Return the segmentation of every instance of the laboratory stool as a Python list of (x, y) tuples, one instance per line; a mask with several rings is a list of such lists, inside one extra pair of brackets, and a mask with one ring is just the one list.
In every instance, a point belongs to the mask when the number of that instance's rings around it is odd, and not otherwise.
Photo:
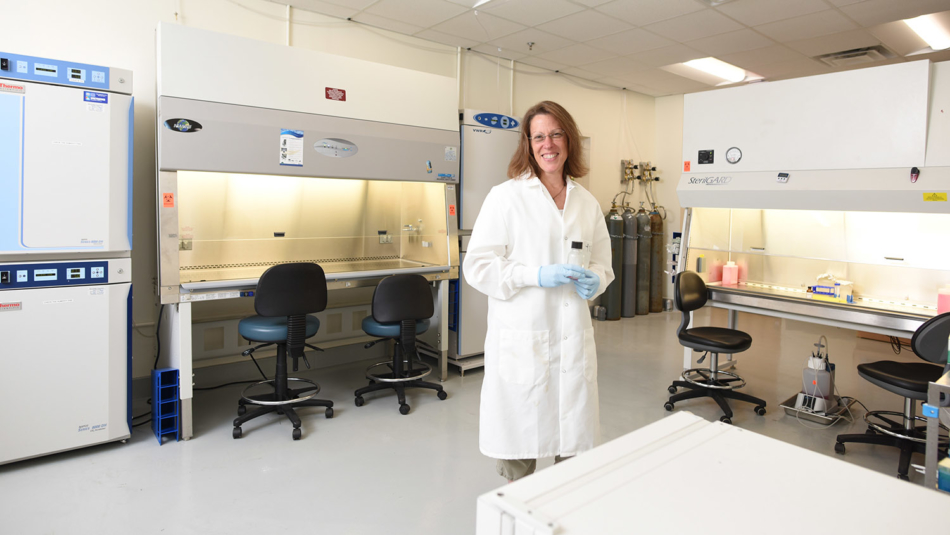
[(406, 403), (405, 392), (406, 388), (425, 388), (435, 390), (440, 400), (446, 399), (447, 395), (442, 386), (420, 380), (431, 373), (431, 368), (418, 357), (417, 346), (428, 344), (416, 339), (416, 335), (424, 333), (429, 328), (429, 319), (434, 313), (432, 294), (428, 282), (421, 275), (395, 275), (383, 279), (375, 290), (372, 302), (372, 315), (363, 319), (362, 328), (367, 334), (381, 338), (365, 345), (366, 349), (381, 341), (394, 340), (394, 352), (392, 360), (375, 364), (367, 368), (366, 375), (370, 385), (355, 391), (355, 403), (358, 407), (364, 405), (363, 394), (386, 389), (395, 390), (399, 404), (399, 412), (404, 415), (409, 414), (410, 406)]
[[(865, 434), (841, 434), (836, 437), (835, 453), (845, 454), (845, 443), (859, 443), (891, 446), (899, 449), (898, 478), (907, 480), (911, 457), (914, 452), (925, 454), (926, 438), (926, 419), (915, 414), (917, 400), (926, 401), (929, 382), (935, 382), (950, 369), (950, 365), (947, 361), (947, 341), (950, 336), (950, 313), (944, 313), (923, 323), (915, 332), (911, 341), (911, 348), (918, 357), (928, 362), (908, 362), (878, 361), (857, 366), (860, 377), (886, 390), (904, 397), (903, 412), (889, 411), (868, 411), (863, 418), (868, 425)], [(938, 447), (945, 456), (949, 440), (944, 434), (938, 437)], [(947, 431), (947, 427), (940, 423), (939, 429)], [(938, 363), (947, 365), (942, 368)]]
[[(310, 262), (274, 265), (260, 276), (254, 299), (254, 307), (258, 315), (240, 320), (238, 327), (239, 334), (249, 341), (261, 344), (247, 350), (242, 354), (253, 357), (254, 350), (277, 344), (276, 368), (274, 379), (261, 381), (246, 387), (239, 402), (238, 416), (233, 422), (233, 439), (242, 437), (242, 424), (257, 417), (273, 412), (286, 416), (293, 425), (292, 438), (297, 441), (301, 436), (301, 421), (295, 409), (302, 407), (326, 407), (325, 418), (333, 417), (333, 401), (314, 399), (320, 388), (318, 384), (307, 379), (288, 377), (287, 358), (293, 358), (293, 371), (298, 371), (298, 359), (302, 358), (309, 369), (310, 364), (303, 352), (305, 347), (318, 351), (322, 349), (305, 343), (306, 339), (315, 335), (319, 329), (319, 319), (308, 314), (323, 311), (327, 305), (327, 286), (324, 271), (319, 265)], [(266, 384), (274, 388), (271, 394), (249, 395), (248, 390)], [(248, 413), (245, 405), (254, 405), (260, 407)], [(291, 382), (303, 385), (304, 388), (290, 389)]]
[[(695, 368), (684, 371), (680, 380), (674, 381), (668, 389), (671, 396), (664, 406), (667, 411), (672, 411), (676, 402), (702, 397), (712, 397), (725, 414), (719, 420), (731, 424), (733, 413), (727, 401), (731, 399), (752, 403), (756, 405), (754, 409), (757, 415), (764, 415), (766, 404), (764, 400), (736, 391), (747, 383), (737, 374), (718, 370), (718, 354), (733, 354), (747, 350), (752, 344), (751, 336), (739, 330), (715, 327), (700, 327), (688, 328), (692, 311), (702, 308), (708, 300), (708, 293), (706, 285), (699, 275), (689, 270), (677, 274), (674, 284), (674, 304), (682, 314), (681, 324), (676, 331), (680, 344), (690, 349), (707, 352), (710, 359), (709, 368)], [(677, 388), (683, 388), (687, 391), (677, 393)], [(698, 362), (702, 362), (706, 358), (705, 354)]]

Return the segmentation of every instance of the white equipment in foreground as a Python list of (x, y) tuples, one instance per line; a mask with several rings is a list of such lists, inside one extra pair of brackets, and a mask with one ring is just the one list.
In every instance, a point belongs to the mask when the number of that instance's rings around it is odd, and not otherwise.
[(133, 105), (131, 72), (125, 70), (0, 52), (0, 251), (0, 406), (0, 464), (130, 437), (132, 182)]
[[(915, 516), (915, 530), (941, 532), (945, 530), (944, 512), (949, 501), (945, 495), (827, 456), (719, 422), (709, 422), (687, 412), (679, 412), (576, 457), (478, 497), (476, 535), (595, 535), (628, 533), (781, 534), (799, 535), (820, 528), (821, 533), (896, 533), (907, 523), (907, 505), (922, 513)], [(837, 498), (833, 505), (796, 512), (788, 507), (813, 491), (815, 474), (834, 484)], [(723, 504), (716, 497), (726, 496), (739, 507), (723, 518)]]

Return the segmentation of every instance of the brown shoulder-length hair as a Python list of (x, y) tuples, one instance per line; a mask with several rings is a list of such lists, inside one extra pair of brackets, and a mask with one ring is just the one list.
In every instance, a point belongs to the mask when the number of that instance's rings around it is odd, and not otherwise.
[(560, 125), (566, 136), (566, 143), (568, 154), (564, 168), (565, 175), (572, 177), (582, 177), (588, 173), (588, 168), (583, 158), (581, 142), (579, 130), (571, 115), (560, 105), (552, 101), (542, 101), (529, 109), (524, 116), (521, 124), (522, 128), (519, 144), (508, 166), (508, 178), (516, 178), (528, 172), (540, 178), (541, 171), (533, 155), (531, 141), (530, 123), (535, 116), (541, 114), (547, 114), (554, 118)]

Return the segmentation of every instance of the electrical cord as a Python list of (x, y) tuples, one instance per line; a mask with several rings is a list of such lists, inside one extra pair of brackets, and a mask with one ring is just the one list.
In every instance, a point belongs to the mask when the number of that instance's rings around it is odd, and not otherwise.
[(900, 354), (902, 350), (902, 343), (898, 337), (890, 336), (889, 338), (890, 344), (892, 349), (895, 354)]

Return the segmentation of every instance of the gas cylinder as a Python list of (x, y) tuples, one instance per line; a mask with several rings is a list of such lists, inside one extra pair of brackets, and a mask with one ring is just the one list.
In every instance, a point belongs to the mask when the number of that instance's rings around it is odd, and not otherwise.
[(650, 217), (642, 205), (636, 216), (637, 222), (638, 241), (637, 248), (636, 285), (636, 315), (644, 315), (649, 313), (651, 252), (652, 236), (650, 224)]
[(664, 243), (663, 228), (663, 221), (658, 211), (655, 208), (650, 214), (650, 222), (652, 238), (651, 251), (651, 274), (650, 291), (649, 295), (650, 303), (649, 307), (651, 313), (663, 311), (663, 305), (662, 301), (664, 266), (663, 247)]
[(606, 309), (606, 320), (619, 320), (621, 316), (621, 304), (623, 279), (622, 275), (623, 253), (623, 220), (616, 205), (613, 205), (606, 217), (607, 230), (610, 237), (612, 267), (615, 277), (604, 293), (604, 305)]
[(638, 235), (636, 213), (627, 205), (622, 215), (623, 223), (623, 265), (622, 269), (623, 275), (621, 316), (626, 318), (636, 316), (636, 287), (637, 251)]

